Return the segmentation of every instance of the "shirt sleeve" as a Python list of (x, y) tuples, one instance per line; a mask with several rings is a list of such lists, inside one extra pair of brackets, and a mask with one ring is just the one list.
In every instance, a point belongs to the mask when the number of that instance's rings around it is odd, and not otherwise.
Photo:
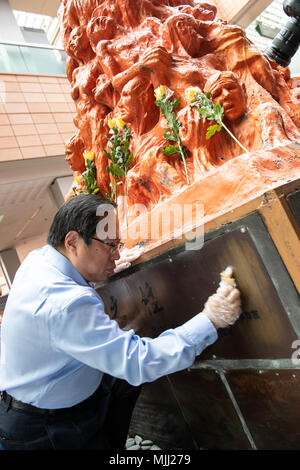
[(57, 313), (51, 317), (50, 332), (54, 347), (63, 351), (84, 364), (116, 377), (127, 380), (130, 384), (135, 385), (153, 381), (163, 376), (186, 368), (192, 365), (196, 356), (200, 354), (204, 348), (213, 343), (217, 338), (217, 332), (213, 325), (207, 317), (200, 313), (179, 327), (166, 330), (156, 338), (140, 337), (132, 330), (121, 330), (115, 320), (111, 320), (104, 310), (104, 305), (100, 298), (91, 295), (87, 295), (73, 301)]

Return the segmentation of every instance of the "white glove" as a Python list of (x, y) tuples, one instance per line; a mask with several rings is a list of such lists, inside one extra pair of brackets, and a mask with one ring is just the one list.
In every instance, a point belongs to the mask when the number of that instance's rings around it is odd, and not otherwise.
[(116, 267), (114, 270), (114, 273), (118, 273), (130, 267), (132, 262), (139, 258), (143, 253), (144, 251), (144, 247), (138, 247), (140, 246), (130, 249), (124, 248), (120, 253), (120, 257), (119, 259), (115, 261)]
[(235, 323), (241, 312), (241, 304), (240, 293), (232, 276), (232, 272), (231, 268), (227, 268), (221, 275), (221, 281), (217, 290), (216, 293), (209, 297), (205, 304), (203, 312), (212, 322), (216, 328), (223, 328)]

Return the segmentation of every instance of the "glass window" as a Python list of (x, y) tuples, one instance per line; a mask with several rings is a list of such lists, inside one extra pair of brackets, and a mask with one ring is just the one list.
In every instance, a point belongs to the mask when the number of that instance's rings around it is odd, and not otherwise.
[(21, 73), (66, 75), (66, 56), (65, 52), (58, 49), (49, 49), (38, 47), (33, 47), (4, 44), (0, 44), (0, 71), (8, 72)]

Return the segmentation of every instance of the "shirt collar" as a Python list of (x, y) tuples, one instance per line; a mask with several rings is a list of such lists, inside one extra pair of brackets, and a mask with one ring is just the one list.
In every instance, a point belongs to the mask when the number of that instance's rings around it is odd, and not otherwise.
[(71, 278), (77, 283), (83, 286), (95, 287), (92, 283), (87, 282), (79, 272), (73, 265), (69, 259), (62, 254), (56, 249), (50, 245), (46, 245), (44, 248), (44, 255), (48, 262), (66, 276)]

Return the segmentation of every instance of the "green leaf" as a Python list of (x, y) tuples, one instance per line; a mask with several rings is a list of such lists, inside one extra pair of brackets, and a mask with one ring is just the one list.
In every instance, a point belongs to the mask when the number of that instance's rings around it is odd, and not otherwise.
[(224, 112), (223, 108), (221, 106), (218, 102), (215, 103), (210, 100), (211, 95), (209, 91), (208, 93), (203, 93), (197, 94), (197, 101), (191, 105), (197, 105), (197, 109), (202, 118), (209, 120), (214, 120), (220, 124), (221, 124), (223, 118)]
[(173, 108), (175, 108), (179, 106), (181, 102), (181, 97), (177, 97), (179, 98), (175, 98), (169, 103), (171, 103)]
[(172, 133), (168, 131), (169, 132), (166, 132), (163, 136), (166, 140), (171, 141), (176, 141), (176, 139)]
[(161, 100), (155, 100), (155, 104), (160, 108), (162, 113), (166, 119), (169, 127), (163, 129), (165, 130), (164, 137), (167, 141), (174, 141), (178, 143), (178, 148), (171, 144), (170, 144), (161, 150), (164, 155), (171, 156), (178, 154), (181, 159), (183, 160), (185, 168), (187, 182), (189, 185), (189, 180), (185, 162), (185, 157), (187, 154), (186, 150), (181, 144), (181, 140), (179, 135), (179, 131), (181, 126), (181, 122), (176, 119), (176, 115), (173, 109), (180, 105), (181, 99), (180, 97), (169, 100), (164, 95)]
[(163, 149), (162, 148), (162, 152), (164, 155), (171, 156), (176, 155), (174, 154), (178, 153), (178, 148), (173, 145), (169, 145)]
[(206, 137), (207, 140), (211, 138), (216, 132), (220, 132), (222, 128), (222, 126), (218, 124), (213, 125), (209, 126), (207, 130)]
[(110, 172), (113, 176), (122, 177), (123, 177), (125, 173), (123, 169), (117, 164), (115, 163), (113, 163), (108, 167)]
[(223, 118), (224, 112), (224, 110), (218, 102), (214, 104), (214, 116), (215, 120), (219, 123), (221, 123)]
[(198, 107), (197, 109), (202, 118), (211, 118), (212, 114), (211, 110), (210, 109), (203, 106), (202, 107)]
[[(130, 141), (132, 137), (130, 128), (125, 125), (122, 129), (112, 128), (109, 133), (112, 136), (108, 139), (110, 147), (107, 149), (110, 151), (105, 151), (106, 155), (112, 162), (106, 169), (108, 173), (112, 175), (114, 183), (114, 185), (110, 184), (111, 191), (110, 200), (116, 200), (117, 196), (117, 186), (124, 183), (124, 181), (118, 181), (119, 178), (125, 178), (126, 182), (126, 174), (129, 167), (133, 159), (133, 154), (129, 152)], [(126, 214), (127, 209), (125, 209)]]
[(111, 152), (110, 154), (104, 147), (102, 147), (104, 152), (105, 152), (106, 155), (108, 159), (112, 160), (113, 156), (112, 158)]

